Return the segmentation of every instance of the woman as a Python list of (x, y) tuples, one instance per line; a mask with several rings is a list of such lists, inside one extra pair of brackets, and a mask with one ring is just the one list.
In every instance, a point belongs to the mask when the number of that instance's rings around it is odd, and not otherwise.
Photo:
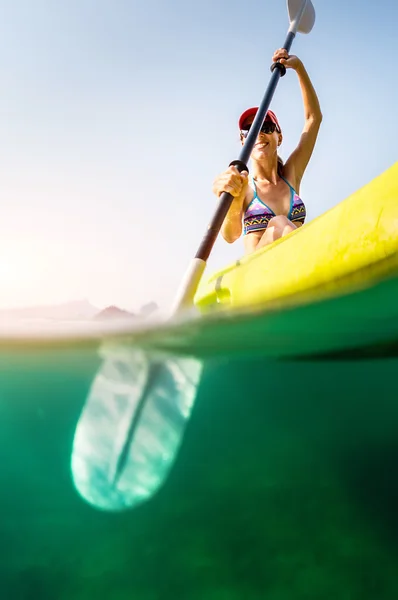
[[(230, 167), (214, 181), (213, 192), (218, 196), (225, 191), (230, 193), (234, 198), (221, 230), (222, 235), (228, 243), (233, 243), (239, 238), (244, 230), (244, 246), (246, 255), (271, 243), (294, 230), (304, 223), (306, 215), (305, 206), (299, 196), (301, 181), (313, 151), (322, 119), (318, 98), (303, 64), (297, 56), (289, 55), (285, 49), (279, 49), (274, 53), (273, 62), (280, 61), (286, 68), (295, 70), (298, 76), (303, 99), (305, 119), (304, 128), (298, 145), (284, 165), (278, 154), (278, 149), (282, 142), (282, 133), (277, 117), (272, 111), (268, 111), (262, 127), (251, 155), (252, 163), (252, 176), (249, 183), (247, 171), (241, 173), (234, 167)], [(244, 112), (239, 119), (240, 139), (243, 145), (258, 108), (252, 108)]]

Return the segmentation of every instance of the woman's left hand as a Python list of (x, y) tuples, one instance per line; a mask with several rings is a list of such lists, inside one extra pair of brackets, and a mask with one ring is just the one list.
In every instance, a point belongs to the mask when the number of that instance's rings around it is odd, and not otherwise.
[(288, 54), (287, 50), (283, 48), (276, 50), (273, 56), (273, 62), (279, 62), (283, 64), (287, 68), (291, 68), (297, 70), (302, 64), (301, 60), (297, 56)]

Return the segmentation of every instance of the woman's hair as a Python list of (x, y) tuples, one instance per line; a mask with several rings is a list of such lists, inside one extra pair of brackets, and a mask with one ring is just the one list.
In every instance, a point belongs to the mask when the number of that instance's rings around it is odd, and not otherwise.
[(278, 155), (277, 159), (278, 161), (277, 170), (279, 177), (283, 177), (284, 169), (284, 163), (282, 158)]

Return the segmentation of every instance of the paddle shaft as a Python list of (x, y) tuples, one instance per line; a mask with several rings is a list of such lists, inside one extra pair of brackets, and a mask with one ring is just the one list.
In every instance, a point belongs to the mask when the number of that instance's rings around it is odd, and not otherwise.
[[(241, 172), (245, 170), (249, 171), (247, 164), (271, 102), (278, 83), (280, 78), (285, 73), (285, 69), (281, 63), (274, 63), (275, 67), (272, 73), (271, 79), (251, 127), (238, 159), (229, 164), (234, 166)], [(234, 197), (229, 192), (223, 192), (220, 197), (218, 206), (208, 226), (208, 228), (196, 253), (195, 258), (207, 261), (211, 252)], [(296, 33), (289, 30), (283, 48), (289, 52)]]

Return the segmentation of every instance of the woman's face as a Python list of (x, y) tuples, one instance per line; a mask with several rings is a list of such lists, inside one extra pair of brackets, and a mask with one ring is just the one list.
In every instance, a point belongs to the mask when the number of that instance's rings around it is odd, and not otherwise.
[[(276, 154), (277, 154), (277, 150), (282, 141), (282, 134), (275, 131), (267, 133), (260, 131), (250, 157), (254, 160), (261, 161), (267, 160), (267, 158)], [(250, 117), (245, 124), (243, 131), (247, 131), (254, 119), (254, 117)], [(244, 144), (245, 136), (241, 133), (241, 143)], [(266, 119), (265, 124), (272, 123)]]

